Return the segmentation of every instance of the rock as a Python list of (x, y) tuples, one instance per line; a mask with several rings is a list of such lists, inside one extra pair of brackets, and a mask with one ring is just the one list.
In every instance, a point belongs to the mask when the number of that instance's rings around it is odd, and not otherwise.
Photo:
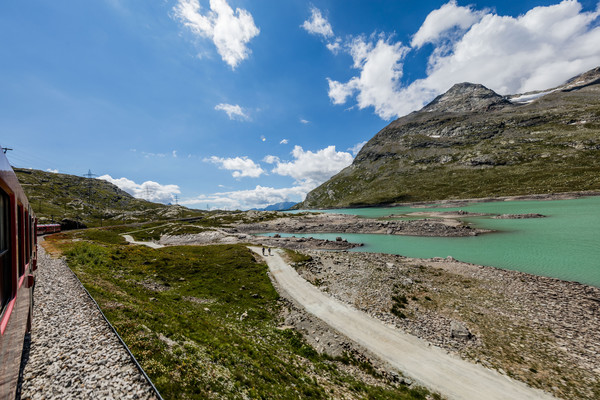
[(451, 321), (450, 327), (451, 331), (451, 338), (457, 339), (460, 340), (468, 340), (472, 338), (473, 336), (466, 326), (462, 323), (455, 321)]

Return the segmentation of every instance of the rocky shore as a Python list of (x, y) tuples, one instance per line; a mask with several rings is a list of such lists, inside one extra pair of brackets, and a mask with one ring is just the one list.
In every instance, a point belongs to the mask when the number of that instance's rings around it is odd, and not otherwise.
[(241, 224), (235, 227), (233, 232), (254, 233), (268, 232), (299, 233), (360, 233), (440, 237), (456, 237), (475, 236), (482, 233), (490, 232), (489, 230), (475, 229), (455, 218), (430, 219), (428, 218), (408, 220), (383, 220), (364, 218), (353, 215), (321, 213), (319, 214), (309, 214), (299, 217), (287, 217), (259, 223), (247, 224)]
[(362, 244), (351, 243), (345, 240), (326, 240), (309, 237), (308, 238), (300, 237), (264, 236), (258, 236), (247, 233), (241, 233), (235, 228), (229, 229), (216, 229), (195, 234), (191, 234), (171, 236), (167, 235), (162, 236), (158, 244), (163, 246), (174, 245), (197, 245), (220, 244), (243, 243), (252, 244), (262, 246), (277, 247), (295, 250), (305, 249), (326, 250), (345, 250), (361, 246)]
[(364, 253), (307, 251), (313, 260), (295, 265), (301, 275), (325, 292), (381, 320), (467, 359), (497, 370), (532, 386), (546, 390), (563, 399), (596, 399), (600, 397), (600, 289), (576, 283), (459, 262), (452, 259), (412, 259), (393, 255)]

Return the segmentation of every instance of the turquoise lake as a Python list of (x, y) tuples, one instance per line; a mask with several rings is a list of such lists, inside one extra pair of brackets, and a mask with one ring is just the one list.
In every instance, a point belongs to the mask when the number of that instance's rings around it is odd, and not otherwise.
[(367, 234), (320, 234), (294, 235), (334, 240), (339, 235), (351, 242), (364, 243), (364, 247), (357, 248), (351, 251), (377, 252), (402, 255), (410, 257), (426, 258), (451, 256), (458, 260), (583, 283), (600, 287), (600, 196), (568, 200), (538, 201), (504, 201), (472, 204), (455, 208), (418, 208), (404, 207), (347, 209), (326, 211), (375, 218), (420, 211), (446, 211), (461, 210), (478, 213), (511, 214), (540, 213), (547, 218), (523, 219), (493, 219), (489, 217), (476, 217), (464, 218), (473, 226), (498, 231), (493, 233), (463, 238), (437, 238)]

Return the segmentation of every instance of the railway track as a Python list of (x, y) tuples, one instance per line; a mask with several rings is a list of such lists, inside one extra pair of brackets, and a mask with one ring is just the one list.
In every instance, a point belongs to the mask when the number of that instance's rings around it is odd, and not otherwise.
[(18, 391), (21, 399), (80, 399), (84, 398), (105, 399), (159, 399), (159, 395), (137, 366), (134, 360), (105, 319), (94, 302), (62, 259), (52, 259), (39, 245), (38, 254), (38, 272), (34, 297), (35, 302), (32, 333), (23, 359)]

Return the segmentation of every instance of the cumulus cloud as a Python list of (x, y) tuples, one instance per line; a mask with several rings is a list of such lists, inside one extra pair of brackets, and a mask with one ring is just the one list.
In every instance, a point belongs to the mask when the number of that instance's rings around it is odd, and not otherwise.
[(224, 158), (213, 156), (204, 160), (204, 161), (213, 163), (219, 166), (219, 168), (233, 171), (232, 176), (235, 178), (249, 177), (256, 178), (266, 172), (261, 167), (252, 160), (246, 157)]
[(334, 36), (333, 31), (331, 26), (327, 19), (323, 17), (320, 10), (314, 7), (311, 10), (311, 16), (309, 20), (304, 21), (302, 26), (305, 30), (311, 34), (323, 36), (324, 38), (328, 38)]
[(302, 124), (308, 124), (311, 122), (303, 118), (301, 118), (300, 121)]
[(271, 155), (267, 155), (263, 160), (265, 162), (269, 164), (272, 164), (276, 163), (280, 161), (280, 158), (276, 156)]
[(336, 151), (335, 146), (330, 146), (315, 152), (303, 150), (302, 146), (295, 146), (292, 152), (293, 161), (282, 161), (275, 157), (270, 160), (276, 165), (271, 172), (284, 176), (289, 176), (302, 186), (312, 189), (325, 181), (352, 163), (354, 157), (349, 153)]
[(254, 208), (263, 208), (268, 205), (289, 201), (301, 201), (306, 195), (310, 189), (300, 186), (296, 186), (288, 188), (276, 188), (257, 185), (254, 189), (246, 190), (222, 192), (205, 195), (201, 195), (191, 199), (180, 202), (181, 204), (192, 207), (203, 208), (207, 206), (211, 209), (244, 210)]
[(463, 7), (457, 6), (456, 1), (454, 0), (431, 12), (426, 18), (424, 22), (413, 38), (410, 46), (418, 48), (427, 43), (436, 43), (443, 37), (442, 34), (447, 34), (452, 28), (458, 28), (464, 32), (482, 18), (486, 11), (475, 11), (470, 7)]
[(384, 119), (388, 119), (399, 114), (399, 105), (404, 102), (398, 89), (402, 75), (402, 59), (409, 49), (400, 43), (394, 43), (389, 39), (380, 37), (374, 42), (370, 39), (360, 37), (355, 39), (346, 47), (354, 60), (354, 68), (360, 69), (360, 75), (352, 78), (346, 83), (339, 82), (328, 78), (329, 88), (329, 96), (334, 104), (344, 104), (348, 98), (355, 95), (359, 108), (374, 107), (377, 114)]
[[(536, 7), (517, 17), (497, 15), (488, 10), (475, 10), (470, 7), (459, 7), (454, 0), (431, 12), (412, 39), (411, 47), (380, 35), (360, 36), (345, 42), (342, 48), (353, 57), (353, 67), (360, 72), (345, 83), (328, 77), (330, 99), (335, 104), (344, 104), (354, 97), (359, 108), (373, 107), (377, 115), (386, 120), (405, 115), (424, 106), (436, 96), (446, 91), (455, 83), (464, 82), (480, 83), (501, 94), (513, 94), (553, 87), (580, 73), (600, 65), (600, 28), (598, 24), (600, 6), (594, 11), (584, 12), (580, 3), (574, 0), (565, 0), (555, 5)], [(407, 54), (420, 48), (429, 42), (434, 46), (428, 60), (427, 76), (408, 84), (402, 84), (403, 61)]]
[(223, 60), (234, 69), (240, 62), (247, 58), (251, 52), (247, 45), (260, 31), (254, 23), (252, 15), (246, 10), (238, 8), (234, 11), (225, 0), (210, 0), (210, 10), (203, 14), (198, 0), (179, 0), (174, 9), (174, 15), (195, 35), (212, 40)]
[(55, 173), (59, 173), (59, 170), (57, 169), (51, 169), (49, 168), (45, 170), (48, 172)]
[(244, 110), (243, 108), (238, 105), (234, 105), (225, 103), (221, 103), (215, 106), (215, 110), (220, 111), (224, 111), (228, 116), (232, 120), (236, 119), (245, 120), (249, 120), (249, 116)]
[(146, 181), (140, 184), (137, 183), (125, 177), (119, 178), (113, 178), (109, 175), (104, 175), (96, 178), (110, 182), (134, 197), (154, 202), (167, 203), (173, 202), (175, 198), (174, 196), (181, 193), (178, 185), (168, 184), (170, 185), (162, 185), (153, 181)]

